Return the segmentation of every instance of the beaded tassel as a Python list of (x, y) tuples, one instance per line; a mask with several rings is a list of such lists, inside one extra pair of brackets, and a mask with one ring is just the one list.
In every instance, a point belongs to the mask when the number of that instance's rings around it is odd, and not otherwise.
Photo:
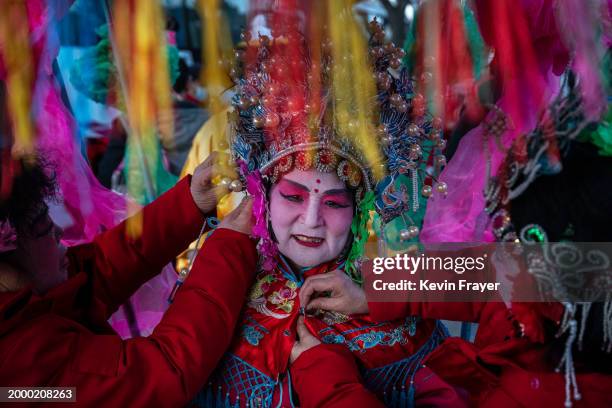
[(417, 212), (419, 208), (419, 197), (418, 174), (416, 170), (410, 170), (410, 174), (412, 185), (412, 197), (413, 201), (412, 210), (413, 212)]
[(562, 365), (564, 367), (565, 379), (565, 393), (566, 397), (564, 405), (567, 408), (572, 408), (572, 388), (573, 390), (573, 399), (578, 401), (582, 398), (578, 388), (573, 361), (573, 357), (572, 348), (577, 336), (577, 326), (578, 324), (575, 317), (576, 311), (576, 305), (568, 302), (564, 302), (565, 312), (561, 326), (557, 336), (559, 337), (569, 329), (569, 334), (565, 346), (563, 357), (555, 371), (560, 373)]
[(585, 333), (586, 325), (586, 324), (592, 303), (588, 302), (587, 302), (580, 304), (582, 305), (582, 309), (580, 327), (578, 338), (578, 350), (582, 351), (583, 339)]
[(602, 350), (608, 353), (612, 352), (612, 294), (607, 294), (606, 299), (603, 310), (603, 335)]
[(202, 237), (205, 231), (207, 225), (211, 226), (211, 222), (207, 219), (204, 223), (200, 231), (196, 244), (195, 248), (189, 259), (188, 266), (180, 272), (178, 277), (173, 287), (167, 300), (170, 305), (172, 303), (177, 292), (184, 282), (192, 268), (193, 262), (199, 250), (199, 245)]

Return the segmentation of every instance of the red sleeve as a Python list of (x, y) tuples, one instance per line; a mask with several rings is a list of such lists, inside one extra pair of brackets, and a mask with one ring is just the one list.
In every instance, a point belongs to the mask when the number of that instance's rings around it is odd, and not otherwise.
[(195, 204), (190, 192), (190, 176), (184, 178), (175, 186), (143, 209), (140, 214), (142, 218), (142, 233), (136, 238), (129, 238), (126, 229), (126, 221), (96, 237), (93, 243), (71, 248), (69, 255), (76, 271), (91, 271), (93, 296), (106, 307), (105, 314), (108, 317), (136, 291), (144, 283), (161, 272), (162, 268), (170, 262), (196, 238), (204, 222), (204, 216)]
[(257, 255), (255, 244), (245, 235), (231, 230), (221, 229), (216, 231), (205, 242), (184, 285), (178, 291), (174, 301), (150, 337), (122, 341), (116, 336), (95, 335), (90, 333), (81, 333), (71, 354), (75, 356), (70, 368), (66, 365), (55, 378), (60, 377), (62, 385), (77, 386), (77, 401), (84, 406), (145, 406), (185, 406), (202, 387), (230, 343), (241, 307), (256, 267)]
[[(372, 318), (377, 321), (386, 321), (400, 319), (409, 316), (418, 316), (429, 319), (448, 320), (472, 322), (478, 322), (483, 308), (487, 302), (429, 301), (411, 302), (408, 296), (405, 302), (368, 302), (369, 313)], [(457, 256), (459, 252), (446, 249), (440, 249), (436, 248), (436, 244), (432, 244), (432, 247), (424, 251), (428, 256), (445, 258)], [(486, 250), (488, 244), (463, 247), (461, 251), (462, 256), (478, 257)], [(485, 277), (490, 271), (490, 264), (489, 267), (480, 272), (480, 275), (471, 278), (477, 281), (488, 281)], [(424, 279), (426, 272), (422, 270), (417, 271)], [(448, 272), (452, 278), (457, 276), (452, 272)]]
[(305, 408), (317, 407), (352, 408), (369, 407), (382, 407), (386, 406), (362, 385), (357, 366), (351, 353), (342, 346), (321, 344), (306, 351), (291, 365), (290, 371), (293, 385), (299, 397), (300, 407)]
[(481, 302), (368, 302), (369, 315), (376, 321), (385, 321), (398, 319), (410, 316), (419, 316), (423, 318), (475, 322), (479, 321), (481, 312), (485, 303)]

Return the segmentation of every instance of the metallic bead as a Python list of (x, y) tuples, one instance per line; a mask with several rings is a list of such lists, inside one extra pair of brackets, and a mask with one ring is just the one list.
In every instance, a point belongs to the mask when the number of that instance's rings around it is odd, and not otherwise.
[(235, 192), (239, 192), (243, 190), (243, 185), (241, 181), (239, 180), (233, 180), (229, 185), (229, 187), (230, 191)]
[(408, 111), (409, 107), (408, 103), (404, 101), (401, 101), (396, 107), (397, 111), (404, 113)]
[(375, 75), (376, 76), (376, 80), (380, 88), (384, 90), (388, 90), (390, 88), (391, 84), (391, 79), (389, 75), (385, 72), (380, 72)]
[(416, 93), (412, 99), (413, 106), (419, 105), (417, 106), (423, 106), (425, 102), (425, 99), (423, 95), (419, 93)]
[(219, 185), (224, 187), (229, 188), (229, 187), (232, 182), (231, 178), (225, 177), (220, 180)]
[(396, 106), (403, 102), (403, 99), (400, 94), (394, 93), (396, 94), (393, 94), (389, 97), (390, 103)]
[(447, 188), (448, 190), (447, 184), (444, 182), (439, 182), (436, 186), (436, 190), (440, 193), (445, 194), (447, 193)]
[(416, 144), (412, 144), (410, 147), (410, 151), (411, 155), (417, 157), (421, 155), (422, 153), (422, 149), (420, 145)]
[(374, 58), (381, 58), (384, 54), (384, 49), (381, 47), (375, 47), (371, 49), (370, 50), (370, 55)]
[(275, 98), (270, 95), (264, 95), (261, 100), (263, 106), (269, 107), (274, 103), (275, 99)]
[(437, 147), (442, 150), (444, 150), (445, 149), (447, 144), (446, 140), (442, 139), (439, 139), (437, 143)]
[(408, 135), (414, 137), (418, 136), (420, 129), (418, 125), (414, 123), (411, 123), (407, 128)]
[(424, 197), (428, 198), (432, 196), (433, 191), (432, 187), (429, 185), (424, 185), (421, 190), (421, 193)]
[(387, 146), (391, 143), (391, 139), (388, 135), (384, 135), (386, 136), (381, 137), (381, 141), (383, 145)]
[(409, 227), (408, 230), (409, 233), (411, 238), (417, 237), (420, 231), (418, 227), (414, 225), (413, 225)]
[(436, 155), (434, 159), (436, 165), (438, 166), (442, 166), (446, 165), (446, 157), (443, 155)]
[(431, 124), (433, 129), (441, 130), (443, 125), (442, 119), (439, 117), (435, 117), (434, 119), (433, 117)]
[(262, 128), (264, 125), (264, 118), (260, 116), (254, 116), (253, 119), (253, 125), (257, 128)]
[(355, 131), (358, 127), (358, 122), (354, 120), (349, 120), (347, 123), (347, 128), (352, 131)]
[(405, 229), (404, 229), (400, 231), (400, 240), (403, 241), (407, 241), (412, 238), (409, 230)]
[(243, 110), (248, 108), (249, 106), (248, 100), (242, 96), (238, 98), (236, 104), (239, 109)]
[(393, 69), (397, 69), (399, 68), (401, 64), (401, 60), (398, 58), (392, 58), (389, 63), (391, 68)]
[(280, 122), (280, 119), (278, 115), (270, 112), (271, 113), (266, 114), (265, 117), (265, 127), (272, 128), (274, 128), (278, 126)]
[(387, 135), (387, 126), (383, 124), (382, 124), (377, 127), (377, 132), (379, 136), (381, 138)]
[(271, 83), (267, 85), (267, 89), (266, 90), (268, 94), (273, 95), (279, 93), (280, 89), (279, 85), (278, 85), (274, 83)]
[(380, 84), (381, 89), (386, 90), (387, 90), (391, 87), (392, 81), (390, 77), (388, 75)]

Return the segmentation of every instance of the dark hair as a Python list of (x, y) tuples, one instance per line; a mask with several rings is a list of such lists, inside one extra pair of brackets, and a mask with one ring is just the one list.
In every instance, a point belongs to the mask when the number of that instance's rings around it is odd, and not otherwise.
[(52, 168), (40, 155), (23, 157), (19, 159), (12, 158), (11, 150), (13, 139), (12, 129), (9, 119), (6, 97), (6, 84), (0, 80), (0, 221), (8, 219), (17, 232), (29, 230), (35, 217), (39, 215), (42, 209), (46, 209), (45, 199), (55, 197), (56, 186)]
[(568, 155), (562, 159), (563, 169), (559, 174), (539, 177), (522, 195), (511, 201), (511, 215), (517, 231), (527, 224), (535, 223), (543, 227), (552, 243), (564, 240), (579, 242), (612, 242), (612, 198), (612, 157), (600, 156), (596, 147), (588, 143), (572, 142)]
[(0, 198), (0, 220), (8, 219), (17, 232), (29, 232), (36, 217), (47, 208), (46, 199), (54, 199), (56, 191), (56, 185), (52, 167), (41, 157), (27, 157), (20, 159), (14, 159), (10, 157), (10, 152), (3, 148), (2, 153), (2, 161), (0, 169), (0, 177), (3, 183)]
[(180, 27), (180, 26), (177, 19), (173, 16), (169, 16), (166, 20), (166, 30), (171, 31), (178, 31)]
[(180, 94), (184, 92), (187, 88), (191, 74), (188, 66), (186, 62), (183, 58), (180, 58), (178, 63), (179, 69), (179, 74), (173, 86), (174, 91)]

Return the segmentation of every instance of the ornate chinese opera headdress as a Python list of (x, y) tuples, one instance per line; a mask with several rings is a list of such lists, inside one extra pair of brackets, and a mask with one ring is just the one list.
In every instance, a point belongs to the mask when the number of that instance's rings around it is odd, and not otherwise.
[[(575, 376), (575, 351), (583, 352), (583, 342), (590, 342), (589, 348), (600, 341), (601, 353), (612, 353), (612, 301), (610, 260), (606, 252), (588, 245), (584, 246), (578, 241), (609, 241), (611, 235), (609, 209), (612, 204), (612, 195), (608, 187), (612, 179), (612, 156), (606, 148), (611, 145), (609, 101), (605, 117), (589, 118), (589, 104), (585, 102), (581, 88), (584, 80), (577, 81), (574, 73), (568, 72), (565, 86), (543, 115), (535, 129), (515, 140), (496, 176), (489, 179), (485, 192), (487, 207), (496, 240), (503, 242), (522, 242), (526, 248), (538, 246), (542, 250), (526, 256), (529, 275), (535, 277), (540, 295), (560, 301), (566, 309), (555, 337), (564, 339), (565, 347), (557, 369), (565, 374), (565, 406), (572, 407), (572, 401), (582, 399)], [(557, 176), (555, 181), (537, 179), (545, 176)], [(513, 305), (515, 315), (522, 306)], [(596, 318), (601, 318), (601, 326), (596, 322)]]
[[(586, 116), (584, 102), (580, 95), (581, 89), (576, 83), (574, 74), (570, 71), (567, 75), (567, 84), (561, 90), (559, 95), (545, 111), (536, 127), (529, 133), (517, 138), (508, 151), (497, 175), (489, 178), (484, 192), (486, 200), (485, 210), (489, 215), (496, 240), (503, 242), (548, 242), (545, 231), (539, 225), (532, 225), (517, 232), (510, 218), (510, 206), (512, 201), (518, 198), (541, 176), (560, 174), (563, 168), (563, 162), (570, 152), (572, 143), (576, 141), (589, 142), (600, 148), (599, 156), (608, 155), (605, 149), (606, 139), (610, 139), (609, 132), (609, 124), (605, 119), (600, 123), (594, 122)], [(606, 133), (608, 137), (604, 138), (596, 136)], [(605, 146), (598, 146), (601, 140)]]
[[(401, 66), (402, 50), (386, 42), (382, 28), (374, 20), (370, 25), (369, 73), (378, 86), (367, 102), (368, 129), (367, 136), (374, 143), (377, 162), (368, 161), (363, 143), (344, 131), (358, 125), (346, 111), (338, 108), (338, 104), (353, 105), (355, 101), (343, 99), (334, 85), (332, 43), (324, 37), (315, 49), (311, 43), (309, 52), (303, 36), (293, 33), (273, 38), (261, 35), (257, 40), (244, 35), (245, 46), (235, 52), (241, 64), (231, 72), (237, 90), (232, 102), (235, 109), (230, 120), (232, 149), (250, 194), (255, 196), (254, 211), (257, 220), (253, 233), (261, 238), (260, 251), (264, 257), (264, 268), (271, 268), (277, 249), (268, 232), (265, 183), (269, 186), (294, 169), (305, 170), (314, 169), (324, 172), (334, 172), (354, 191), (357, 207), (351, 230), (354, 239), (347, 257), (346, 270), (355, 280), (361, 280), (357, 264), (363, 253), (368, 236), (368, 224), (371, 210), (376, 210), (384, 224), (398, 217), (404, 217), (406, 228), (400, 233), (403, 240), (417, 237), (419, 229), (405, 214), (418, 206), (420, 194), (431, 196), (432, 186), (424, 183), (432, 176), (425, 171), (430, 154), (445, 147), (441, 137), (442, 120), (427, 116), (423, 96), (414, 94), (412, 80)], [(437, 155), (436, 162), (438, 169), (443, 163), (443, 156)], [(440, 182), (436, 189), (444, 194), (446, 186)]]

